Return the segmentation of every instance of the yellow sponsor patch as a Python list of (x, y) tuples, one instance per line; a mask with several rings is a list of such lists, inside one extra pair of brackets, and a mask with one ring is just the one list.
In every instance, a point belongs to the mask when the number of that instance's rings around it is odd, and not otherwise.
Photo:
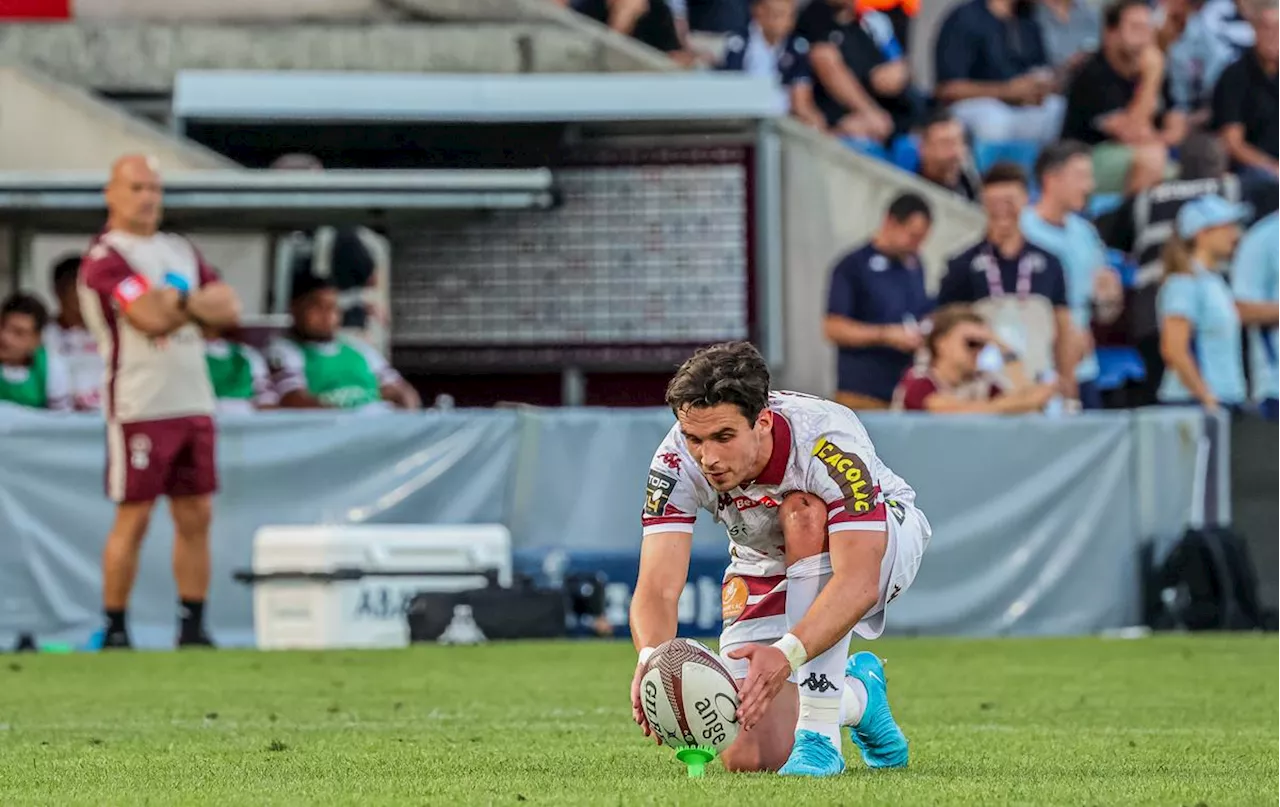
[(873, 508), (872, 492), (874, 488), (870, 473), (865, 464), (857, 454), (846, 452), (837, 445), (823, 438), (818, 440), (811, 453), (824, 464), (828, 473), (840, 489), (845, 501), (846, 510), (852, 513), (867, 513)]

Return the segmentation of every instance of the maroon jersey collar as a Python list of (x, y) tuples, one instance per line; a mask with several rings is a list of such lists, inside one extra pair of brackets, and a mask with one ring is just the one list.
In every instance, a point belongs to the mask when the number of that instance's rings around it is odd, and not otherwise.
[(772, 451), (770, 459), (764, 469), (752, 484), (772, 486), (780, 485), (783, 481), (791, 452), (791, 440), (792, 430), (788, 421), (781, 413), (775, 410), (773, 414), (772, 441)]

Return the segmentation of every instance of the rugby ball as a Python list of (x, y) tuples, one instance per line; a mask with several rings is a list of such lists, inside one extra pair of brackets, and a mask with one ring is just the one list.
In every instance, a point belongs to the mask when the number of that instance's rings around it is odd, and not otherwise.
[(675, 747), (708, 746), (722, 752), (736, 739), (739, 729), (736, 713), (739, 703), (737, 687), (732, 675), (718, 656), (706, 647), (692, 640), (677, 638), (659, 645), (646, 662), (641, 681), (641, 705), (649, 725), (665, 745)]

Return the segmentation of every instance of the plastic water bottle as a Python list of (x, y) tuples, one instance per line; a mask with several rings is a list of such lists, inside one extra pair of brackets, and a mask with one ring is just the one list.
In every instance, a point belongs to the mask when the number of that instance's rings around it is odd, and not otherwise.
[(563, 588), (567, 568), (569, 564), (568, 554), (561, 550), (556, 549), (548, 552), (543, 561), (542, 569), (546, 584), (549, 588)]

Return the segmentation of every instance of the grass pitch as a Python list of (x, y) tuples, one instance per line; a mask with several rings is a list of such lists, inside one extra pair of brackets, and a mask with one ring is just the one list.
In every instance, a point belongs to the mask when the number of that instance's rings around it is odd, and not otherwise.
[(868, 772), (845, 740), (850, 769), (836, 780), (800, 781), (769, 775), (729, 775), (715, 765), (703, 780), (688, 780), (669, 750), (648, 745), (631, 722), (626, 696), (635, 656), (623, 643), (543, 643), (356, 653), (263, 653), (239, 651), (0, 657), (0, 805), (137, 804), (785, 804), (1273, 805), (1277, 804), (1277, 636), (1231, 637), (1164, 637), (1145, 640), (886, 640), (873, 646), (887, 660), (892, 704), (911, 741), (912, 766), (904, 771)]

